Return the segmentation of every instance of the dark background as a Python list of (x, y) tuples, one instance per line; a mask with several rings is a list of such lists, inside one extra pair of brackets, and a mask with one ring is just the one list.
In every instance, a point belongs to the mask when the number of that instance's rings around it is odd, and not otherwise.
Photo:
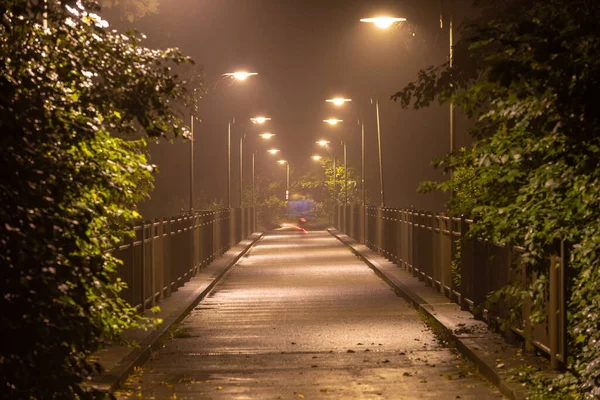
[[(440, 193), (423, 195), (416, 192), (419, 181), (441, 178), (441, 173), (430, 166), (431, 160), (447, 151), (449, 144), (448, 106), (434, 106), (423, 111), (404, 110), (388, 97), (415, 78), (419, 69), (445, 62), (448, 56), (448, 25), (449, 1), (427, 0), (384, 1), (373, 0), (161, 0), (158, 12), (131, 23), (120, 18), (118, 9), (107, 10), (104, 14), (115, 29), (134, 27), (148, 35), (148, 47), (178, 47), (204, 68), (209, 91), (200, 102), (201, 123), (196, 124), (195, 196), (198, 202), (226, 199), (226, 178), (227, 121), (234, 116), (238, 122), (232, 134), (232, 204), (238, 205), (239, 135), (243, 132), (248, 135), (247, 149), (257, 148), (257, 175), (279, 169), (284, 180), (284, 168), (274, 161), (279, 158), (290, 160), (293, 180), (317, 165), (309, 157), (314, 154), (324, 154), (314, 143), (319, 137), (335, 141), (337, 154), (342, 155), (338, 139), (345, 137), (348, 143), (349, 165), (360, 171), (360, 129), (356, 121), (361, 117), (365, 120), (367, 164), (367, 193), (371, 203), (379, 204), (379, 188), (375, 110), (369, 99), (376, 96), (380, 102), (386, 205), (442, 211), (446, 195)], [(140, 207), (145, 219), (174, 215), (189, 207), (189, 144), (179, 140), (173, 145), (165, 141), (150, 146), (151, 160), (160, 168), (152, 198)], [(263, 151), (270, 147), (255, 138), (261, 130), (243, 126), (248, 118), (261, 113), (274, 119), (263, 129), (278, 134), (271, 145), (282, 150), (281, 157), (271, 157)], [(382, 30), (371, 24), (361, 23), (359, 18), (387, 14), (406, 17), (409, 21), (394, 29)], [(241, 83), (218, 82), (221, 73), (244, 69), (260, 74)], [(470, 11), (471, 0), (454, 0), (455, 41), (460, 23)], [(458, 116), (455, 130), (456, 148), (468, 142), (464, 119)], [(325, 103), (325, 99), (338, 95), (353, 98), (353, 102), (341, 109)], [(244, 180), (250, 182), (250, 152), (245, 152)], [(331, 127), (321, 121), (329, 116), (344, 119), (342, 125)], [(444, 12), (444, 27), (440, 28), (440, 12)]]

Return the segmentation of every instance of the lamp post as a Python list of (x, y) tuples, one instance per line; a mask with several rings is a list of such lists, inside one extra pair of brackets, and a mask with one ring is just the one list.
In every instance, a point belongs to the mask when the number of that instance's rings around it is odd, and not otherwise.
[[(376, 97), (375, 101), (378, 145), (379, 165), (380, 187), (380, 197), (381, 207), (385, 207), (385, 197), (383, 173), (382, 146), (380, 123), (378, 99)], [(362, 22), (371, 23), (381, 29), (387, 29), (402, 22), (406, 21), (406, 18), (386, 16), (378, 16), (380, 17), (364, 18), (360, 20)]]
[(332, 158), (332, 162), (333, 184), (333, 198), (334, 208), (337, 204), (337, 198), (336, 177), (337, 173), (336, 166), (336, 159), (330, 146), (329, 147), (330, 142), (326, 140), (320, 140), (314, 143), (318, 144), (320, 146), (325, 148), (330, 154)]
[(378, 144), (379, 167), (380, 187), (380, 198), (381, 208), (385, 207), (384, 185), (383, 170), (382, 148), (381, 139), (380, 121), (379, 112), (378, 99), (375, 100), (376, 108), (377, 134)]
[(284, 163), (286, 166), (286, 203), (288, 215), (289, 217), (289, 199), (290, 179), (290, 166), (288, 161), (286, 160), (278, 160), (278, 163), (283, 165)]
[[(243, 204), (243, 142), (246, 137), (245, 133), (240, 134), (239, 159), (239, 199), (240, 197), (239, 203), (239, 207), (242, 208)], [(256, 124), (261, 125), (267, 121), (271, 121), (271, 118), (259, 116), (260, 117), (253, 117), (249, 119), (255, 126)], [(231, 180), (230, 173), (228, 175), (228, 186), (230, 186), (230, 178)], [(270, 134), (268, 135), (274, 136), (274, 134)]]
[[(449, 67), (452, 71), (453, 63), (453, 0), (450, 0), (449, 27)], [(454, 150), (454, 109), (452, 97), (449, 102), (449, 144), (449, 150), (451, 154)], [(443, 19), (441, 14), (440, 17), (440, 28), (443, 28)], [(453, 188), (450, 192), (450, 198), (452, 199), (454, 195), (454, 191)], [(453, 173), (451, 168), (450, 173), (450, 177), (451, 183), (453, 178)]]
[[(235, 119), (228, 121), (227, 152), (227, 204), (228, 208), (231, 208), (231, 126), (235, 121)], [(230, 78), (234, 81), (245, 81), (249, 77), (259, 75), (254, 72), (238, 71), (221, 74), (223, 78)]]
[[(345, 140), (342, 140), (344, 159), (344, 205), (347, 205), (348, 201), (348, 193), (347, 188), (348, 184), (347, 177), (347, 145)], [(336, 125), (344, 121), (340, 119), (331, 118), (323, 121), (331, 125)], [(342, 104), (347, 101), (351, 101), (348, 99), (332, 99), (334, 104)]]
[[(379, 168), (380, 188), (380, 200), (382, 208), (385, 204), (383, 170), (381, 135), (378, 101), (376, 98), (375, 105), (377, 128)], [(364, 121), (358, 121), (361, 126), (361, 179), (362, 199), (363, 205), (366, 205), (365, 166), (365, 148), (364, 125)], [(337, 97), (331, 99), (327, 99), (326, 102), (331, 103), (337, 106), (342, 106), (346, 103), (352, 101), (352, 99)], [(329, 122), (333, 119), (323, 121)], [(347, 193), (346, 195), (346, 203), (347, 201)], [(346, 149), (344, 149), (344, 150), (346, 154)], [(346, 185), (347, 187), (347, 180)]]
[[(366, 183), (365, 172), (365, 143), (364, 126), (364, 122), (362, 119), (357, 122), (361, 127), (361, 184), (362, 204), (366, 206), (366, 188), (365, 181)], [(339, 107), (343, 106), (347, 103), (352, 101), (352, 99), (340, 97), (336, 97), (325, 101), (327, 102)]]
[[(405, 18), (401, 18), (385, 16), (370, 18), (364, 18), (359, 21), (363, 22), (372, 23), (382, 29), (386, 29), (396, 24), (407, 20)], [(449, 56), (448, 58), (450, 70), (452, 69), (453, 65), (453, 0), (450, 0), (449, 27)], [(450, 99), (449, 104), (449, 150), (451, 154), (454, 150), (454, 108), (452, 99)], [(379, 155), (381, 161), (381, 141), (379, 125), (379, 119), (378, 102), (376, 101), (378, 132)], [(383, 204), (383, 192), (382, 165), (380, 160), (380, 179), (382, 186), (382, 191), (381, 195)], [(443, 19), (440, 15), (440, 28), (443, 28)], [(453, 190), (451, 190), (450, 195), (452, 199), (453, 194)], [(450, 178), (452, 181), (452, 171), (450, 171)]]

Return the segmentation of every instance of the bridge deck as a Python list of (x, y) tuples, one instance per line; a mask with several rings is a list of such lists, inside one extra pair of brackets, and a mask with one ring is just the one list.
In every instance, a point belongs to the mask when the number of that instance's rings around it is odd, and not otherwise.
[(501, 398), (497, 391), (484, 381), (451, 351), (439, 343), (414, 309), (399, 297), (362, 262), (327, 232), (301, 232), (294, 230), (278, 230), (261, 239), (184, 321), (174, 335), (124, 386), (118, 398), (245, 398), (268, 399), (319, 398), (401, 398), (472, 399)]

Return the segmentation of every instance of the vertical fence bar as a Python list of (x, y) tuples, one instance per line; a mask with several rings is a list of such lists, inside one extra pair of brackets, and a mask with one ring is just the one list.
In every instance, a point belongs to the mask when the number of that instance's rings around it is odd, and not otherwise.
[(559, 318), (560, 340), (559, 345), (560, 353), (562, 357), (562, 361), (565, 366), (567, 363), (568, 351), (567, 312), (567, 282), (567, 270), (570, 259), (570, 248), (565, 240), (561, 240), (560, 247), (560, 259), (561, 263), (560, 268), (559, 302), (560, 311), (559, 309)]
[(549, 267), (549, 309), (548, 322), (550, 357), (550, 363), (552, 368), (557, 369), (559, 366), (559, 361), (557, 357), (559, 344), (559, 335), (558, 322), (560, 317), (558, 314), (559, 287), (558, 283), (560, 271), (560, 257), (554, 256), (551, 259)]
[(146, 247), (145, 245), (146, 231), (145, 233), (146, 227), (145, 222), (142, 222), (141, 237), (141, 264), (140, 275), (141, 279), (140, 292), (140, 297), (141, 310), (144, 310), (145, 306), (145, 295), (146, 289), (145, 285), (146, 277), (145, 270), (146, 262), (145, 251)]
[(156, 279), (156, 259), (155, 254), (156, 250), (155, 231), (157, 228), (157, 221), (156, 219), (151, 222), (150, 234), (151, 238), (151, 248), (150, 252), (151, 256), (150, 286), (150, 307), (154, 307), (156, 303), (156, 289), (155, 285)]

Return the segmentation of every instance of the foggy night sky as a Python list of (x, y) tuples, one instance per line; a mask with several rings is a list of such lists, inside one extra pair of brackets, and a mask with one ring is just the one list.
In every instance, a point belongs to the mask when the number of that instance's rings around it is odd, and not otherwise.
[[(262, 130), (246, 127), (245, 132), (250, 139), (245, 142), (244, 181), (250, 183), (250, 150), (257, 148), (257, 174), (279, 169), (284, 180), (284, 168), (275, 162), (279, 158), (290, 160), (293, 180), (318, 165), (309, 158), (314, 154), (327, 155), (313, 143), (320, 138), (331, 140), (336, 146), (338, 157), (343, 157), (339, 140), (344, 136), (348, 143), (348, 164), (360, 173), (360, 129), (356, 119), (364, 117), (366, 137), (367, 192), (372, 204), (379, 204), (379, 188), (375, 110), (368, 100), (373, 95), (379, 97), (383, 150), (386, 205), (442, 211), (444, 194), (419, 195), (415, 192), (420, 181), (440, 178), (441, 172), (430, 167), (430, 161), (447, 151), (449, 144), (448, 105), (418, 111), (404, 110), (388, 97), (416, 78), (419, 69), (445, 62), (448, 54), (448, 19), (441, 30), (439, 24), (441, 1), (434, 0), (161, 0), (158, 14), (145, 17), (132, 25), (119, 19), (116, 9), (103, 13), (114, 28), (121, 29), (133, 26), (148, 35), (148, 47), (177, 47), (204, 67), (208, 87), (212, 87), (222, 73), (243, 69), (260, 74), (234, 86), (221, 82), (200, 101), (201, 123), (196, 124), (195, 196), (201, 200), (226, 199), (226, 179), (227, 121), (233, 117), (240, 122), (259, 114), (274, 118), (265, 129), (277, 134), (269, 146), (255, 137)], [(181, 208), (188, 208), (189, 178), (189, 143), (169, 144), (165, 141), (158, 145), (151, 145), (152, 162), (160, 168), (152, 198), (141, 207), (145, 219), (177, 215)], [(371, 24), (361, 23), (359, 18), (388, 14), (407, 18), (417, 35), (412, 39), (406, 28), (380, 30)], [(232, 204), (237, 205), (239, 136), (241, 129), (237, 126), (232, 133)], [(471, 0), (455, 0), (454, 12), (455, 42), (460, 23), (471, 4)], [(468, 142), (463, 119), (458, 117), (455, 127), (456, 148)], [(353, 102), (341, 109), (325, 103), (325, 99), (338, 95), (351, 98)], [(342, 124), (332, 127), (321, 121), (331, 116), (345, 120)], [(281, 157), (271, 157), (265, 152), (270, 146), (282, 149)]]

